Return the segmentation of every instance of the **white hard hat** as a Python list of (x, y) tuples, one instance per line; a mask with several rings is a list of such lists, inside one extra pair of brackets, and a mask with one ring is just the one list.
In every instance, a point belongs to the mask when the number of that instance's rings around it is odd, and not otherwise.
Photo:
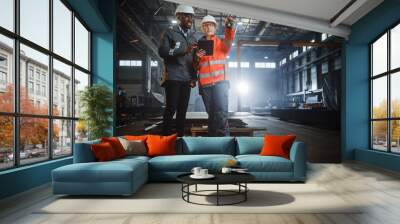
[(176, 8), (175, 15), (178, 13), (182, 13), (193, 14), (194, 16), (195, 12), (194, 14), (194, 10), (191, 6), (185, 5), (180, 5)]
[(217, 23), (214, 17), (210, 15), (206, 15), (205, 18), (204, 16), (201, 22), (201, 26), (203, 23), (209, 22), (211, 22), (214, 23), (217, 27)]

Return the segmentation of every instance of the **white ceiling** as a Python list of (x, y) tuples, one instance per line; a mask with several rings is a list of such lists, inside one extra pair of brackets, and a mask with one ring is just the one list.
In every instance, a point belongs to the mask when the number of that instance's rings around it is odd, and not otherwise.
[(249, 1), (239, 0), (167, 0), (176, 3), (192, 5), (192, 6), (234, 15), (246, 17), (274, 23), (313, 31), (330, 34), (347, 38), (350, 33), (350, 26), (355, 22), (382, 2), (384, 0), (356, 0), (351, 7), (347, 8), (337, 20), (332, 23), (330, 21), (338, 12), (348, 4), (352, 0), (253, 0)]

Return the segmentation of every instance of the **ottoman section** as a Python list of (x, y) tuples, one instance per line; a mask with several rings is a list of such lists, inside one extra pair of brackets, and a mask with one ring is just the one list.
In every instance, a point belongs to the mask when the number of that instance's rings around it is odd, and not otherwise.
[(56, 194), (79, 195), (130, 195), (136, 192), (143, 184), (147, 182), (148, 176), (148, 167), (147, 162), (141, 160), (131, 159), (131, 160), (100, 162), (78, 163), (60, 167), (52, 171), (52, 179), (53, 193)]

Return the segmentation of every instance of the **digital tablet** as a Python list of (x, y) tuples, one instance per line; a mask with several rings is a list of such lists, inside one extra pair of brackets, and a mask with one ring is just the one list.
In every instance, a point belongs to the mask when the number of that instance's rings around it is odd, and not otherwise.
[(198, 43), (198, 48), (203, 50), (207, 53), (204, 55), (208, 56), (213, 55), (213, 51), (214, 41), (212, 40), (199, 40)]

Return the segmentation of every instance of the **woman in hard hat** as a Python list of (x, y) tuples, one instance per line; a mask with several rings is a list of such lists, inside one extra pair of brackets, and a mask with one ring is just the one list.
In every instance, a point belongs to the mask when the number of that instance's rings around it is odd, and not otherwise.
[(191, 88), (195, 87), (196, 81), (196, 70), (193, 63), (195, 56), (193, 49), (196, 45), (196, 40), (191, 29), (193, 22), (194, 9), (190, 6), (184, 5), (179, 5), (177, 8), (175, 13), (179, 23), (166, 31), (163, 35), (159, 49), (160, 56), (164, 59), (165, 69), (167, 74), (165, 83), (162, 85), (165, 87), (166, 99), (166, 106), (163, 118), (163, 134), (168, 135), (174, 133), (172, 123), (175, 112), (177, 112), (176, 119), (176, 131), (179, 136), (183, 136), (187, 109), (190, 95)]
[(218, 38), (215, 34), (217, 27), (217, 22), (213, 16), (207, 15), (202, 19), (201, 26), (204, 36), (199, 40), (209, 40), (213, 41), (213, 46), (212, 55), (206, 55), (205, 51), (201, 49), (197, 50), (198, 62), (198, 73), (199, 89), (201, 94), (209, 117), (208, 120), (208, 136), (225, 136), (229, 135), (228, 114), (228, 97), (229, 83), (226, 79), (226, 56), (228, 55), (231, 48), (235, 33), (234, 22), (234, 17), (228, 16), (225, 22), (225, 35), (223, 39)]

